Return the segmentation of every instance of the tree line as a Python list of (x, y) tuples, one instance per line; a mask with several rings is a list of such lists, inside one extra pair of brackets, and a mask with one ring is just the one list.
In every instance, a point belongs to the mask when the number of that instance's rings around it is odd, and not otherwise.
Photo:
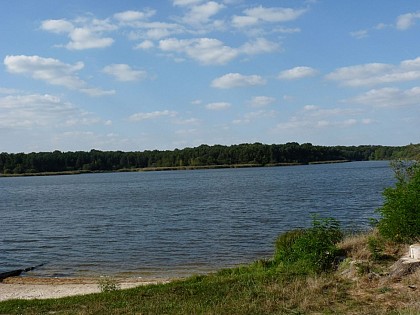
[(291, 142), (284, 144), (267, 144), (257, 143), (226, 146), (222, 145), (201, 145), (197, 147), (171, 150), (152, 150), (130, 152), (116, 151), (101, 151), (97, 150), (69, 152), (56, 151), (52, 152), (24, 153), (0, 153), (0, 174), (16, 174), (54, 172), (89, 171), (111, 171), (150, 168), (162, 168), (166, 167), (179, 168), (210, 167), (244, 165), (257, 165), (261, 166), (287, 164), (307, 164), (313, 162), (338, 161), (346, 161), (387, 160), (401, 158), (413, 159), (420, 158), (420, 144), (412, 144), (405, 146), (381, 146), (373, 145), (351, 146), (320, 146), (309, 143), (300, 144), (295, 142)]

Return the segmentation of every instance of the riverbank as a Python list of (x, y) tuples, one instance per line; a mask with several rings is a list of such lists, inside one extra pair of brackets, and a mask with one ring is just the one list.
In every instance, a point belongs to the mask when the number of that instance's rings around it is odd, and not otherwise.
[[(36, 285), (13, 283), (25, 279), (21, 278), (8, 279), (11, 283), (0, 283), (0, 289), (9, 288), (15, 292), (14, 300), (0, 302), (0, 314), (180, 314), (373, 314), (403, 314), (408, 315), (420, 313), (419, 293), (420, 287), (420, 269), (413, 273), (399, 278), (390, 277), (389, 272), (394, 262), (407, 253), (407, 245), (384, 243), (382, 259), (375, 259), (369, 246), (369, 240), (376, 236), (370, 233), (350, 236), (346, 238), (338, 245), (346, 257), (334, 270), (321, 273), (301, 273), (296, 269), (286, 269), (281, 266), (274, 266), (263, 260), (236, 268), (222, 270), (203, 276), (194, 276), (189, 278), (160, 285), (148, 285), (144, 282), (129, 283), (131, 289), (110, 291), (97, 294), (87, 294), (99, 291), (99, 286), (91, 279), (85, 279), (86, 283), (80, 283), (80, 279), (73, 280), (61, 279), (62, 283), (38, 283)], [(24, 300), (22, 289), (33, 290), (40, 290), (42, 285), (45, 291), (38, 291), (38, 296), (27, 297), (33, 300)], [(79, 295), (58, 299), (56, 298), (65, 295)], [(44, 300), (47, 296), (47, 290), (50, 295), (51, 299)]]
[[(104, 281), (104, 278), (45, 278), (23, 277), (12, 277), (3, 280), (0, 284), (0, 301), (16, 299), (45, 299), (60, 298), (79, 295), (83, 295), (101, 292), (102, 281)], [(129, 278), (123, 279), (112, 279), (111, 283), (120, 289), (128, 289), (146, 285), (166, 283), (169, 282), (169, 279), (151, 279)]]
[(126, 168), (114, 170), (99, 170), (95, 171), (87, 170), (60, 171), (56, 172), (37, 172), (14, 174), (16, 173), (0, 173), (0, 177), (10, 177), (33, 176), (46, 176), (69, 175), (74, 175), (98, 173), (110, 173), (133, 172), (142, 172), (165, 171), (197, 170), (223, 169), (234, 168), (245, 168), (268, 167), (300, 166), (303, 165), (329, 164), (344, 163), (353, 162), (350, 160), (329, 160), (327, 161), (317, 161), (305, 163), (281, 163), (259, 164), (255, 163), (245, 164), (232, 164), (212, 165), (190, 166), (159, 167), (131, 168)]

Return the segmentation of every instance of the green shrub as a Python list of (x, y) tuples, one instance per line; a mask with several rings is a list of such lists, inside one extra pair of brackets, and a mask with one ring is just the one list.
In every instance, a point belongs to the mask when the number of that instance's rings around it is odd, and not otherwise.
[(304, 230), (297, 230), (286, 233), (280, 236), (277, 240), (276, 244), (275, 261), (285, 264), (292, 264), (298, 267), (303, 272), (319, 272), (326, 271), (332, 268), (339, 253), (339, 249), (336, 245), (343, 237), (338, 221), (332, 218), (321, 218), (314, 216), (313, 218), (312, 227)]
[(367, 243), (370, 254), (371, 253), (373, 260), (380, 260), (385, 256), (384, 253), (384, 243), (383, 239), (380, 238), (375, 236), (371, 236), (367, 238)]
[(120, 286), (116, 280), (108, 277), (104, 277), (99, 280), (98, 284), (101, 292), (110, 292), (115, 291), (120, 289)]
[(288, 231), (279, 235), (276, 240), (275, 245), (275, 251), (274, 260), (277, 261), (286, 261), (286, 260), (291, 258), (292, 256), (292, 247), (298, 238), (302, 237), (305, 232), (303, 229), (298, 229), (294, 230)]
[(378, 228), (381, 235), (387, 239), (398, 242), (408, 243), (414, 241), (420, 237), (420, 167), (419, 163), (409, 163), (400, 161), (392, 163), (397, 181), (394, 187), (386, 188), (383, 193), (385, 200), (383, 206), (377, 210), (381, 217), (378, 222)]

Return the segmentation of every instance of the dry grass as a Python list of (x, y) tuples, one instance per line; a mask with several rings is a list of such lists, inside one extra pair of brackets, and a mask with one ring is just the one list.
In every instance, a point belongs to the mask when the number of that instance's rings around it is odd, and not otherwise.
[(367, 244), (369, 236), (370, 238), (375, 232), (371, 232), (367, 233), (364, 233), (349, 235), (342, 240), (337, 246), (345, 252), (347, 257), (350, 257), (355, 260), (369, 260), (371, 257), (371, 253), (369, 250)]
[[(370, 231), (372, 232), (346, 237), (338, 246), (344, 250), (348, 259), (347, 264), (347, 268), (356, 267), (356, 271), (346, 273), (341, 269), (336, 274), (342, 277), (344, 273), (346, 279), (351, 278), (351, 282), (348, 290), (349, 298), (371, 310), (369, 314), (382, 314), (386, 313), (403, 314), (420, 314), (420, 270), (399, 280), (389, 278), (387, 274), (391, 265), (399, 258), (408, 255), (408, 245), (398, 244), (381, 240), (377, 231)], [(382, 242), (382, 260), (374, 260), (369, 245), (369, 239), (373, 238), (378, 239)], [(347, 277), (349, 273), (353, 277)]]
[(347, 257), (350, 257), (354, 260), (373, 260), (372, 251), (369, 247), (369, 240), (375, 239), (383, 246), (382, 251), (383, 256), (396, 259), (403, 256), (408, 254), (409, 245), (396, 243), (388, 241), (386, 241), (380, 236), (378, 231), (375, 229), (367, 232), (351, 235), (346, 236), (337, 246), (344, 251)]

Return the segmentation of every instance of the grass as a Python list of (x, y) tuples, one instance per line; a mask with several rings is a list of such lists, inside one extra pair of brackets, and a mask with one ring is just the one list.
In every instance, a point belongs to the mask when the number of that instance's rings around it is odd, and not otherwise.
[[(387, 269), (398, 256), (407, 250), (404, 246), (384, 242), (383, 249), (387, 258), (383, 260), (372, 259), (368, 239), (378, 236), (374, 233), (347, 236), (337, 245), (348, 258), (335, 270), (322, 273), (304, 273), (298, 266), (285, 264), (276, 264), (272, 261), (261, 260), (249, 265), (220, 271), (209, 275), (195, 276), (165, 284), (145, 286), (126, 290), (112, 290), (96, 294), (58, 299), (42, 300), (11, 300), (0, 303), (0, 314), (374, 314), (420, 314), (420, 270), (400, 281), (389, 281), (385, 275)], [(369, 267), (357, 271), (357, 264), (348, 262), (366, 263)], [(356, 265), (354, 273), (347, 271)]]

